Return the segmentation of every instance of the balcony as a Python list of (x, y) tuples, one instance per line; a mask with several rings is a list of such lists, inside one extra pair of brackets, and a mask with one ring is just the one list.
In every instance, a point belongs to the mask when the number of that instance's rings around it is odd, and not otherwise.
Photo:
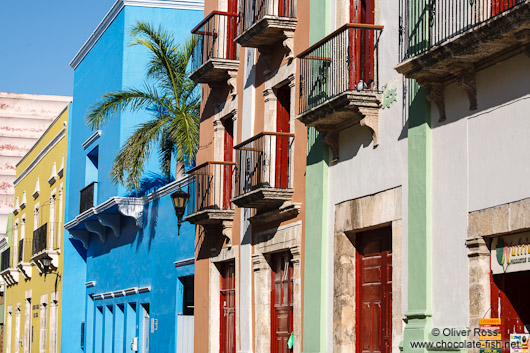
[(457, 85), (467, 93), (470, 110), (477, 110), (475, 72), (526, 50), (527, 55), (530, 55), (530, 0), (429, 0), (401, 0), (400, 49), (402, 62), (396, 67), (397, 71), (409, 78), (414, 79), (427, 90), (427, 98), (438, 106), (441, 121), (445, 120), (444, 87), (455, 80)]
[(5, 282), (9, 286), (18, 283), (19, 279), (19, 273), (16, 269), (11, 266), (11, 252), (12, 248), (8, 248), (1, 253), (1, 269), (0, 274)]
[(235, 168), (235, 163), (231, 162), (208, 162), (195, 167), (187, 173), (194, 176), (194, 182), (190, 188), (190, 192), (193, 197), (190, 200), (191, 206), (185, 219), (191, 223), (200, 225), (219, 224), (232, 221), (234, 216), (234, 209), (231, 202), (232, 192), (232, 178)]
[(379, 90), (378, 69), (378, 49), (380, 35), (384, 26), (357, 24), (346, 24), (309, 48), (299, 55), (301, 76), (300, 81), (299, 114), (297, 118), (307, 126), (314, 127), (323, 134), (324, 140), (331, 148), (334, 162), (338, 160), (338, 135), (340, 131), (357, 124), (371, 128), (374, 146), (378, 146), (378, 117), (381, 104), (381, 94)]
[(94, 203), (94, 195), (97, 189), (97, 182), (92, 182), (81, 190), (80, 193), (80, 213), (82, 213), (86, 211), (95, 206)]
[(47, 223), (41, 226), (33, 232), (32, 255), (31, 260), (37, 267), (42, 274), (44, 267), (41, 260), (47, 255), (52, 258), (52, 268), (58, 268), (59, 252), (57, 242), (56, 230), (58, 227), (58, 222), (50, 222), (52, 223)]
[(33, 243), (31, 238), (25, 238), (19, 240), (18, 245), (18, 262), (17, 267), (19, 271), (24, 277), (27, 280), (31, 278), (32, 274), (32, 249)]
[(280, 41), (283, 41), (283, 44), (289, 54), (292, 53), (292, 42), (297, 22), (296, 15), (295, 0), (243, 0), (241, 10), (238, 21), (238, 37), (234, 40), (242, 46), (256, 48), (262, 51)]
[(236, 164), (234, 196), (231, 202), (240, 207), (257, 209), (257, 213), (265, 213), (278, 210), (286, 202), (290, 201), (293, 195), (292, 174), (293, 176), (292, 149), (295, 135), (290, 133), (263, 132), (235, 146), (236, 156)]
[(237, 31), (237, 14), (213, 11), (191, 31), (197, 43), (194, 49), (192, 57), (192, 72), (189, 78), (197, 83), (202, 83), (213, 85), (224, 82), (227, 82), (231, 87), (233, 91), (235, 87), (236, 76), (239, 64), (237, 45), (234, 41)]

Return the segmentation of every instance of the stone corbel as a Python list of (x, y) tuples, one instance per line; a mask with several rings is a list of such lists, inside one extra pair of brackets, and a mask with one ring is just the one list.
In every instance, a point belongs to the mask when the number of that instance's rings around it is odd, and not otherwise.
[(283, 46), (286, 52), (286, 58), (289, 62), (290, 61), (294, 58), (293, 51), (294, 53), (294, 32), (290, 31), (284, 31), (284, 35)]
[(136, 222), (136, 227), (140, 229), (141, 228), (143, 227), (142, 221), (143, 209), (144, 207), (142, 202), (142, 204), (138, 203), (119, 203), (118, 206), (118, 212), (124, 216), (134, 218)]
[(264, 75), (268, 75), (271, 71), (271, 52), (269, 47), (262, 47), (258, 49), (260, 54), (260, 59), (263, 63), (265, 68), (263, 72)]
[(289, 249), (292, 256), (292, 260), (290, 261), (294, 264), (296, 264), (300, 263), (301, 255), (301, 249), (299, 245), (297, 245)]
[(230, 95), (232, 98), (236, 96), (237, 94), (237, 71), (234, 71), (230, 70), (227, 72), (228, 76), (227, 83), (229, 87), (230, 91)]
[(96, 221), (85, 221), (84, 225), (89, 232), (94, 233), (98, 235), (102, 243), (105, 243), (106, 239), (106, 227), (103, 226), (100, 222)]
[(374, 108), (366, 108), (360, 107), (359, 109), (360, 113), (365, 117), (360, 120), (360, 125), (366, 127), (370, 129), (372, 133), (373, 147), (375, 148), (379, 145), (378, 138), (378, 125), (379, 115), (377, 111), (374, 112)]
[(339, 159), (339, 131), (335, 130), (330, 130), (328, 131), (321, 131), (323, 134), (323, 140), (326, 145), (328, 145), (331, 150), (332, 154), (332, 163), (336, 163)]
[(420, 85), (425, 87), (426, 91), (426, 98), (432, 103), (436, 104), (439, 111), (440, 116), (439, 118), (439, 122), (442, 122), (446, 120), (445, 102), (444, 93), (445, 86), (441, 84), (429, 84), (431, 83), (423, 85), (421, 83)]
[(261, 270), (266, 270), (268, 266), (267, 261), (264, 255), (260, 253), (258, 253), (252, 255), (253, 270), (256, 272), (263, 271)]
[(530, 57), (530, 29), (525, 29), (520, 31), (515, 34), (515, 38), (521, 43), (521, 45), (525, 47), (525, 49), (524, 53), (529, 57)]
[(83, 229), (71, 229), (67, 230), (69, 231), (73, 238), (78, 240), (82, 242), (85, 249), (88, 249), (89, 245), (90, 238), (89, 233), (87, 230)]
[(225, 238), (226, 238), (226, 242), (227, 244), (231, 244), (232, 240), (232, 230), (233, 222), (231, 221), (224, 221), (221, 223), (222, 233)]
[(116, 237), (120, 238), (120, 229), (121, 225), (120, 216), (118, 215), (104, 214), (100, 214), (97, 216), (99, 221), (102, 225), (111, 229)]
[(466, 91), (470, 103), (469, 110), (476, 110), (477, 108), (476, 82), (475, 76), (475, 72), (473, 68), (468, 69), (464, 70), (457, 74), (457, 85)]

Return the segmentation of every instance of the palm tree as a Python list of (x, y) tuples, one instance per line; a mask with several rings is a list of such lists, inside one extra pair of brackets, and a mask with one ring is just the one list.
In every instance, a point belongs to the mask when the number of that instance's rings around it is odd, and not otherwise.
[(146, 47), (150, 52), (150, 59), (147, 66), (146, 81), (142, 88), (134, 88), (105, 93), (99, 100), (90, 107), (86, 119), (86, 124), (94, 130), (125, 110), (133, 111), (150, 110), (154, 113), (152, 119), (138, 125), (133, 133), (126, 141), (115, 158), (110, 174), (113, 183), (125, 185), (129, 190), (138, 189), (145, 164), (153, 149), (158, 148), (159, 160), (163, 175), (171, 181), (171, 161), (176, 155), (177, 165), (177, 174), (182, 173), (184, 164), (193, 161), (199, 142), (200, 99), (194, 82), (188, 78), (186, 69), (190, 60), (196, 42), (191, 37), (179, 45), (175, 44), (173, 35), (159, 28), (155, 29), (150, 24), (138, 21), (131, 30), (132, 46), (140, 45)]

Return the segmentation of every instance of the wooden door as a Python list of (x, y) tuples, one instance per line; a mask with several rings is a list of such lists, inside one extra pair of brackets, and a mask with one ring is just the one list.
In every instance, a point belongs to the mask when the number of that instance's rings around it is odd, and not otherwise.
[(227, 38), (226, 37), (227, 48), (226, 59), (235, 60), (237, 56), (236, 55), (237, 45), (234, 41), (237, 35), (237, 0), (228, 0), (228, 7), (227, 12), (234, 16), (226, 16), (226, 20)]
[(356, 263), (357, 330), (357, 352), (368, 353), (391, 353), (392, 313), (392, 260), (391, 227), (380, 229), (358, 233), (356, 237), (357, 258)]
[[(288, 188), (289, 161), (289, 150), (290, 140), (288, 136), (277, 136), (275, 141), (276, 145), (275, 180), (275, 188)], [(277, 132), (284, 133), (290, 133), (290, 89), (287, 85), (277, 89)]]
[(278, 0), (278, 16), (283, 17), (290, 17), (291, 5), (290, 0)]
[(220, 353), (236, 353), (235, 326), (235, 266), (234, 262), (229, 262), (221, 265), (221, 278), (220, 301)]
[(271, 261), (272, 266), (271, 293), (271, 353), (289, 353), (288, 341), (293, 331), (293, 266), (291, 260), (290, 252), (286, 252), (273, 255)]
[[(367, 88), (371, 89), (375, 79), (374, 71), (375, 53), (375, 31), (366, 29), (360, 29), (350, 28), (348, 33), (349, 49), (349, 89), (353, 90), (361, 80), (365, 83)], [(350, 0), (350, 22), (356, 24), (374, 24), (374, 0)]]
[[(223, 209), (231, 209), (232, 184), (232, 177), (233, 167), (230, 165), (225, 165), (221, 168), (223, 168)], [(224, 162), (233, 162), (233, 121), (230, 117), (223, 122), (223, 124), (225, 129), (224, 134)]]
[[(497, 275), (490, 275), (491, 291), (491, 309), (492, 307), (491, 317), (501, 318), (501, 338), (503, 342), (509, 342), (511, 333), (525, 333), (525, 325), (530, 325), (530, 308), (528, 305), (528, 295), (524, 289), (530, 278), (530, 271), (523, 272), (509, 273)], [(509, 353), (510, 349), (504, 343), (502, 347), (504, 353)]]

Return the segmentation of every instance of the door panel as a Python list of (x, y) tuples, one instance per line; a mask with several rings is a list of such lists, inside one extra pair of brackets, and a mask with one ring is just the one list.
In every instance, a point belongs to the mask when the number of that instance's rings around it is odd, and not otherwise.
[[(225, 129), (224, 134), (224, 162), (233, 162), (233, 121), (230, 117), (229, 119), (225, 120), (223, 124)], [(223, 209), (230, 209), (231, 205), (230, 201), (232, 196), (232, 177), (233, 167), (230, 165), (224, 165), (223, 168)]]
[(220, 353), (236, 353), (235, 330), (235, 266), (234, 262), (229, 262), (221, 265), (221, 279), (220, 302)]
[(272, 276), (271, 281), (272, 286), (271, 291), (271, 327), (272, 331), (271, 348), (271, 353), (289, 353), (288, 341), (293, 330), (293, 267), (290, 253), (284, 252), (272, 256), (271, 261), (272, 270), (271, 273)]
[(391, 320), (392, 274), (391, 227), (376, 230), (358, 233), (356, 237), (357, 258), (356, 263), (356, 287), (357, 307), (362, 309), (357, 312), (357, 351), (367, 353), (391, 353)]
[[(275, 169), (276, 167), (275, 187), (280, 188), (288, 188), (288, 175), (289, 153), (289, 138), (285, 137), (276, 137), (276, 158)], [(290, 95), (290, 89), (287, 85), (278, 89), (277, 94), (277, 132), (283, 132), (287, 133), (290, 132), (290, 110), (291, 106)]]
[[(234, 60), (238, 57), (236, 56), (237, 44), (233, 41), (236, 37), (237, 33), (237, 16), (226, 16), (227, 24), (227, 41), (226, 39), (227, 47), (227, 54), (226, 59)], [(228, 0), (228, 7), (227, 12), (231, 14), (237, 14), (237, 0)]]

